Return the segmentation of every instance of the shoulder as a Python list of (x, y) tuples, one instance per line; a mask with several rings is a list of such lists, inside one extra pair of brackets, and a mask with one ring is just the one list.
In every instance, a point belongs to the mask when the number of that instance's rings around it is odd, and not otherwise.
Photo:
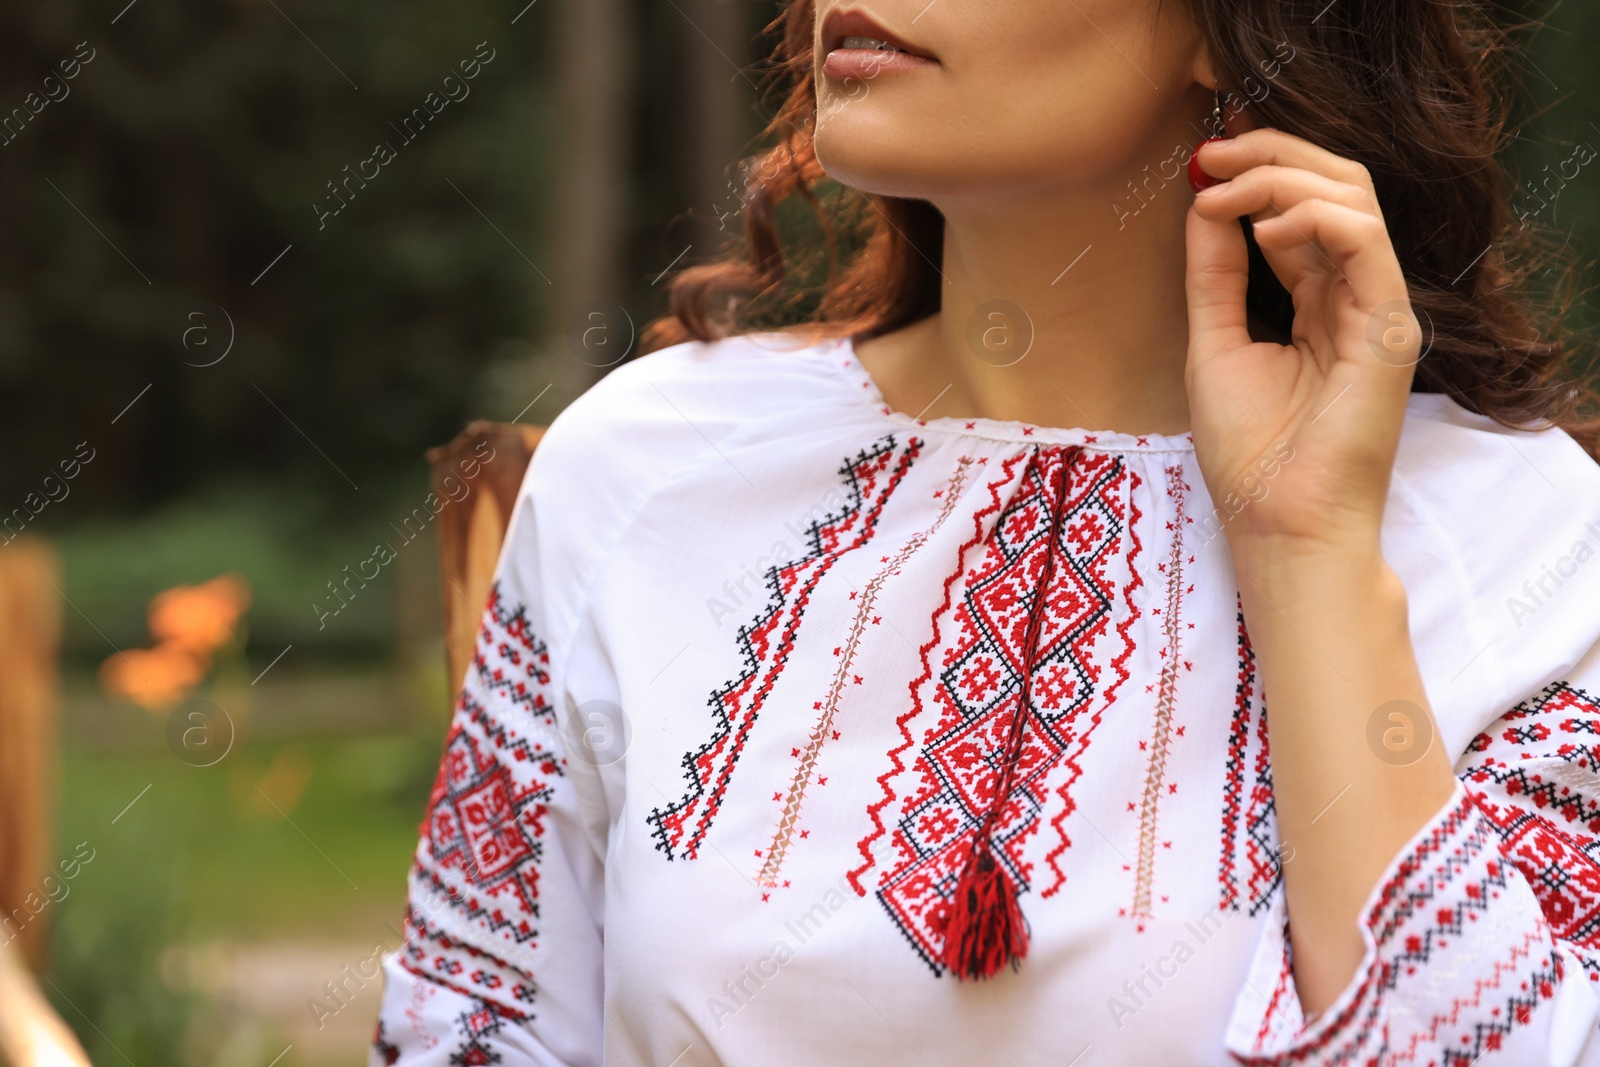
[[(1600, 524), (1600, 467), (1569, 434), (1557, 427), (1534, 430), (1511, 430), (1439, 393), (1412, 395), (1395, 467), (1396, 487), (1403, 496), (1426, 510), (1441, 527), (1438, 532), (1482, 565), (1492, 563), (1511, 565), (1530, 562), (1543, 551), (1569, 547), (1586, 535), (1593, 539)], [(1485, 588), (1497, 587), (1510, 575), (1492, 568), (1479, 574)], [(1599, 567), (1593, 581), (1600, 583)]]
[[(640, 509), (653, 496), (704, 464), (721, 462), (733, 440), (774, 427), (778, 413), (793, 411), (806, 394), (820, 395), (838, 386), (824, 360), (832, 343), (778, 332), (738, 335), (711, 342), (687, 342), (660, 349), (614, 367), (567, 406), (549, 424), (536, 447), (522, 484), (506, 555), (536, 556), (548, 597), (571, 601), (587, 585)], [(573, 597), (557, 596), (557, 585), (574, 589)]]
[(1471, 720), (1494, 717), (1545, 684), (1565, 676), (1600, 638), (1600, 467), (1566, 431), (1556, 427), (1534, 430), (1510, 430), (1440, 394), (1414, 394), (1410, 399), (1385, 522), (1385, 555), (1407, 585), (1419, 660), (1426, 653), (1437, 676), (1430, 679), (1430, 697), (1456, 708), (1454, 724), (1445, 710), (1436, 707), (1446, 731), (1468, 737), (1482, 726)]
[(738, 335), (710, 342), (690, 341), (654, 351), (612, 369), (567, 406), (547, 427), (530, 467), (528, 488), (614, 497), (619, 504), (661, 483), (686, 467), (714, 456), (719, 445), (738, 432), (762, 425), (763, 417), (792, 408), (805, 392), (826, 388), (829, 374), (824, 359), (831, 342), (810, 340), (802, 336), (774, 332)]
[(773, 389), (787, 372), (813, 377), (828, 342), (809, 342), (804, 336), (773, 333), (737, 335), (710, 342), (690, 341), (660, 349), (616, 366), (572, 402), (551, 423), (545, 437), (558, 455), (576, 448), (596, 448), (623, 438), (641, 439), (670, 450), (669, 462), (686, 448), (691, 451), (749, 421), (754, 416), (781, 403)]

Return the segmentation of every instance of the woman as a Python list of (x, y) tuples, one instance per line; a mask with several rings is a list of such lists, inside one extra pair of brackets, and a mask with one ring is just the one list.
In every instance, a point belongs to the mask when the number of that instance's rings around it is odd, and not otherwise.
[[(618, 368), (554, 420), (525, 479), (416, 855), (405, 944), (390, 960), (374, 1062), (414, 1064), (1426, 1064), (1600, 1063), (1600, 783), (1590, 745), (1600, 724), (1600, 474), (1578, 406), (1590, 396), (1518, 302), (1523, 272), (1483, 73), (1492, 31), (1470, 7), (1390, 0), (1074, 0), (1068, 4), (799, 0), (780, 19), (779, 69), (792, 85), (745, 197), (748, 258), (686, 271), (650, 341), (666, 348)], [(869, 234), (812, 312), (792, 302), (775, 210), (790, 195), (819, 198), (829, 176), (849, 194), (817, 211)]]

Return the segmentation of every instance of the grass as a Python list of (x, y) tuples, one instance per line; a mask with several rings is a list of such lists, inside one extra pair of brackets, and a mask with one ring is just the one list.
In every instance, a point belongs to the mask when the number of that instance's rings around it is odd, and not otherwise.
[[(97, 1064), (215, 1064), (246, 1059), (278, 1037), (262, 1031), (246, 1051), (227, 1054), (230, 1033), (261, 1021), (233, 1019), (173, 966), (172, 946), (298, 943), (393, 945), (403, 906), (406, 874), (442, 744), (444, 721), (437, 702), (443, 678), (410, 682), (398, 671), (371, 671), (299, 678), (286, 671), (257, 692), (215, 694), (241, 718), (241, 735), (225, 757), (211, 767), (189, 766), (168, 749), (163, 718), (100, 701), (85, 682), (69, 686), (57, 837), (59, 855), (88, 855), (64, 898), (47, 906), (53, 932), (48, 991)], [(307, 704), (342, 708), (343, 716), (294, 720), (278, 710)], [(278, 1067), (311, 1062), (291, 1052)], [(348, 1062), (361, 1062), (365, 1050), (352, 1050)]]

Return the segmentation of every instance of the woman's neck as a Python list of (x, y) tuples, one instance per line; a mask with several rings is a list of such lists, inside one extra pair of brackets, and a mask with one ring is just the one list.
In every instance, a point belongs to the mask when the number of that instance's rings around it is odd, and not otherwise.
[[(941, 311), (918, 323), (858, 345), (858, 353), (892, 407), (925, 417), (985, 417), (1043, 425), (1178, 435), (1190, 429), (1184, 375), (1188, 339), (1185, 288), (1185, 220), (1192, 195), (1176, 159), (1159, 173), (1178, 171), (1176, 180), (1149, 179), (1135, 194), (1108, 181), (1064, 193), (1058, 188), (972, 202), (939, 200), (945, 219)], [(1155, 164), (1140, 176), (1158, 174)]]

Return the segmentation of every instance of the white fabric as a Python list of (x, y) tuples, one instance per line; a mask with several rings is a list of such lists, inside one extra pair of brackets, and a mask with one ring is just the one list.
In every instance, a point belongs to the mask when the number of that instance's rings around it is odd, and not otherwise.
[[(1337, 1004), (1306, 1025), (1289, 970), (1264, 704), (1229, 559), (1187, 435), (1143, 437), (988, 420), (918, 419), (888, 409), (848, 343), (762, 335), (674, 346), (618, 367), (553, 421), (525, 479), (411, 874), (406, 945), (390, 957), (373, 1064), (637, 1065), (1004, 1064), (1600, 1064), (1595, 977), (1600, 974), (1600, 786), (1592, 753), (1600, 718), (1600, 470), (1563, 431), (1510, 432), (1438, 395), (1412, 396), (1385, 519), (1383, 550), (1408, 590), (1412, 640), (1461, 785), (1374, 888), (1366, 916), (1367, 959)], [(1022, 770), (994, 833), (1032, 934), (1026, 958), (989, 981), (959, 981), (940, 964), (942, 908), (994, 785), (1025, 669), (1032, 675)], [(1037, 603), (1044, 620), (1031, 650), (1025, 621)]]

